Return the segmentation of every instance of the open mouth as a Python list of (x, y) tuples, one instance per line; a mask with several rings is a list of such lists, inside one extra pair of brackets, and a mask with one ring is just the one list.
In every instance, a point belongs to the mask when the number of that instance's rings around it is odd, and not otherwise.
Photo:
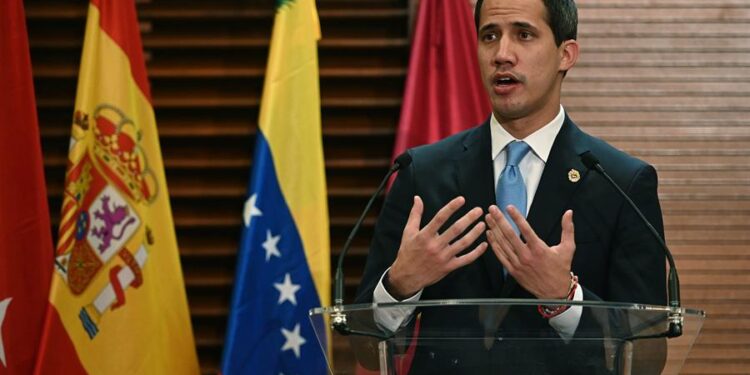
[(518, 80), (513, 77), (509, 76), (504, 76), (500, 77), (496, 77), (493, 83), (497, 86), (507, 86), (512, 85), (518, 83)]
[(516, 91), (520, 86), (521, 81), (511, 74), (507, 73), (497, 73), (493, 78), (493, 90), (496, 95), (508, 95)]

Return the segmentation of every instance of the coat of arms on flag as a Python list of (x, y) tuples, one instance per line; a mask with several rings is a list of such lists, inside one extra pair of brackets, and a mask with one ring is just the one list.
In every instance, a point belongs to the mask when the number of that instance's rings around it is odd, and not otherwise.
[[(97, 323), (109, 309), (116, 309), (126, 304), (124, 289), (137, 288), (144, 282), (141, 271), (148, 257), (147, 248), (156, 240), (146, 222), (139, 216), (139, 210), (148, 206), (155, 198), (157, 193), (155, 179), (150, 169), (146, 155), (139, 146), (140, 131), (137, 126), (127, 115), (113, 105), (99, 104), (92, 114), (76, 112), (71, 146), (69, 176), (65, 192), (56, 261), (56, 269), (74, 295), (80, 295), (89, 287), (99, 288), (96, 297), (81, 308), (79, 318), (89, 337), (93, 339), (98, 331)], [(102, 272), (106, 275), (106, 282), (101, 285), (91, 285), (93, 280)]]

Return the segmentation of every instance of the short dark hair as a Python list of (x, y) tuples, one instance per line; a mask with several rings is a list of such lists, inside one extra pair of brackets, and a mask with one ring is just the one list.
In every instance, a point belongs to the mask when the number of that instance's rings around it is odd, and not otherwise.
[[(554, 35), (556, 45), (560, 46), (563, 41), (577, 39), (577, 25), (578, 23), (577, 8), (574, 0), (538, 0), (542, 1), (547, 11), (547, 21)], [(479, 31), (480, 14), (483, 0), (477, 0), (474, 13), (475, 27)]]

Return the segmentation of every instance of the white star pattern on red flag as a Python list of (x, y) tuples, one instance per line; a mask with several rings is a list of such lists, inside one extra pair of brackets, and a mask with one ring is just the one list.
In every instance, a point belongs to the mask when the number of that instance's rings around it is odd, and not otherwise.
[(2, 327), (8, 306), (13, 298), (7, 298), (4, 300), (0, 301), (0, 361), (4, 367), (7, 367), (5, 354), (2, 335)]

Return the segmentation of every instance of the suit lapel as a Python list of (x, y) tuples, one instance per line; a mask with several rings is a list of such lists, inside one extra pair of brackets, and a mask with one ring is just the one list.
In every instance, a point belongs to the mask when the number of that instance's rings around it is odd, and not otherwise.
[[(466, 199), (465, 208), (481, 207), (486, 212), (490, 205), (495, 204), (494, 179), (491, 145), (490, 124), (488, 120), (468, 136), (463, 143), (464, 148), (463, 154), (459, 156), (455, 162), (455, 166), (458, 187)], [(491, 284), (496, 296), (500, 291), (503, 283), (502, 276), (502, 265), (490, 249), (482, 255), (481, 260), (487, 269)], [(480, 241), (486, 241), (483, 234)]]
[[(538, 236), (549, 245), (555, 245), (559, 242), (559, 238), (551, 239), (550, 237), (556, 227), (560, 225), (561, 218), (579, 184), (569, 179), (569, 171), (574, 170), (580, 174), (580, 182), (588, 171), (580, 160), (580, 155), (589, 149), (579, 141), (582, 137), (580, 131), (574, 123), (566, 116), (564, 123), (554, 142), (527, 217), (527, 220)], [(509, 276), (500, 294), (501, 298), (509, 297), (518, 284), (513, 278)]]

